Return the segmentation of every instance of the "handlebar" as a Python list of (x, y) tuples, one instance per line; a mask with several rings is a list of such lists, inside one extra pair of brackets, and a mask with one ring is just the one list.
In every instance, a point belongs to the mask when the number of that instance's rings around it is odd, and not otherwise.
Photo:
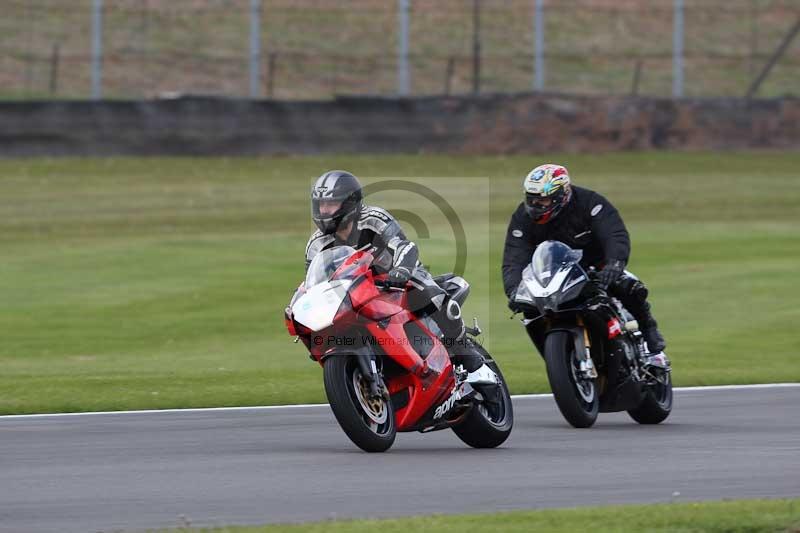
[(377, 288), (388, 291), (403, 291), (406, 289), (403, 287), (398, 287), (391, 285), (386, 281), (380, 280), (374, 280), (374, 284)]

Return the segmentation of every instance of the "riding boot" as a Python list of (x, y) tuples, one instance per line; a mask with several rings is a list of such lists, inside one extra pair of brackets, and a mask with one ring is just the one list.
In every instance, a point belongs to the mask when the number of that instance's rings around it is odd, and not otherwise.
[(471, 374), (483, 366), (485, 361), (483, 356), (476, 348), (473, 340), (464, 335), (459, 339), (455, 340), (450, 352), (453, 356), (454, 361), (463, 365), (465, 370)]
[(457, 301), (448, 298), (442, 307), (433, 314), (434, 319), (441, 329), (443, 336), (443, 342), (455, 364), (462, 364), (467, 372), (473, 372), (481, 367), (484, 363), (484, 358), (474, 345), (473, 341), (466, 335), (465, 326), (461, 317), (461, 310)]
[(662, 352), (666, 346), (665, 340), (659, 330), (657, 322), (651, 312), (651, 305), (645, 300), (632, 306), (626, 306), (640, 325), (641, 330), (649, 352), (655, 354)]
[(658, 354), (665, 349), (666, 343), (651, 312), (651, 307), (647, 299), (649, 291), (641, 281), (630, 273), (626, 272), (610, 287), (610, 292), (620, 300), (623, 305), (634, 317), (637, 321), (647, 344), (648, 351), (652, 354)]

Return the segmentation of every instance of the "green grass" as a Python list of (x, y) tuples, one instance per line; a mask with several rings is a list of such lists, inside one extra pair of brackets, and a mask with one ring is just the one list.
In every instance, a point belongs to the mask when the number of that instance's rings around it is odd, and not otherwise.
[[(631, 268), (650, 286), (653, 306), (669, 344), (677, 385), (800, 381), (793, 331), (800, 319), (797, 266), (800, 262), (800, 153), (679, 154), (657, 153), (534, 157), (356, 156), (249, 159), (77, 159), (0, 161), (0, 388), (0, 413), (16, 413), (324, 402), (320, 370), (290, 338), (283, 325), (283, 309), (303, 274), (303, 251), (311, 226), (307, 196), (309, 181), (325, 169), (346, 167), (364, 177), (431, 176), (423, 183), (451, 186), (448, 198), (464, 222), (469, 238), (467, 278), (474, 284), (465, 314), (481, 316), (486, 343), (500, 363), (515, 394), (548, 390), (543, 365), (517, 321), (509, 319), (498, 271), (507, 217), (519, 201), (521, 176), (544, 159), (566, 162), (576, 182), (600, 190), (620, 208), (633, 237)], [(418, 241), (423, 259), (435, 273), (451, 269), (454, 246), (449, 230), (429, 201), (399, 196), (384, 207), (412, 211), (428, 222), (431, 235)], [(458, 176), (485, 176), (474, 180)]]
[(330, 521), (293, 525), (278, 525), (255, 527), (236, 527), (209, 529), (188, 529), (188, 531), (206, 531), (220, 533), (271, 533), (275, 532), (304, 533), (370, 532), (379, 530), (385, 533), (415, 531), (466, 533), (487, 531), (522, 532), (541, 531), (550, 533), (586, 531), (623, 533), (628, 532), (720, 533), (793, 532), (800, 531), (800, 499), (782, 500), (748, 500), (695, 503), (615, 506), (533, 511), (522, 511), (487, 514), (417, 517), (385, 520)]

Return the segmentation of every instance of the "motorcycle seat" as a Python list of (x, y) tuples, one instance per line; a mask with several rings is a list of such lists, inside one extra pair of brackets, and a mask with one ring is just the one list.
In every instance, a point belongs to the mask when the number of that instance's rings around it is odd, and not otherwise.
[(459, 306), (463, 306), (466, 299), (469, 294), (470, 288), (469, 283), (463, 278), (452, 273), (448, 273), (433, 277), (434, 282), (446, 292), (450, 298), (458, 302)]

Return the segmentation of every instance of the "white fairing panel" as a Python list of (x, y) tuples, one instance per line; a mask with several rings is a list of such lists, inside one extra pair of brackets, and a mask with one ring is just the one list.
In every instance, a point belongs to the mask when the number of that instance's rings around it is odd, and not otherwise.
[(294, 318), (297, 322), (314, 331), (319, 331), (332, 325), (334, 318), (346, 295), (352, 281), (348, 280), (335, 280), (317, 284), (311, 288), (294, 303), (292, 310)]
[(527, 286), (527, 279), (533, 279), (530, 264), (523, 270), (522, 279), (520, 283), (517, 288), (514, 298), (516, 301), (533, 304), (534, 303), (533, 298)]
[(558, 271), (555, 274), (546, 286), (540, 285), (533, 276), (530, 276), (526, 279), (524, 279), (526, 285), (531, 294), (535, 297), (548, 297), (555, 293), (560, 289), (566, 278), (569, 274), (572, 266)]

